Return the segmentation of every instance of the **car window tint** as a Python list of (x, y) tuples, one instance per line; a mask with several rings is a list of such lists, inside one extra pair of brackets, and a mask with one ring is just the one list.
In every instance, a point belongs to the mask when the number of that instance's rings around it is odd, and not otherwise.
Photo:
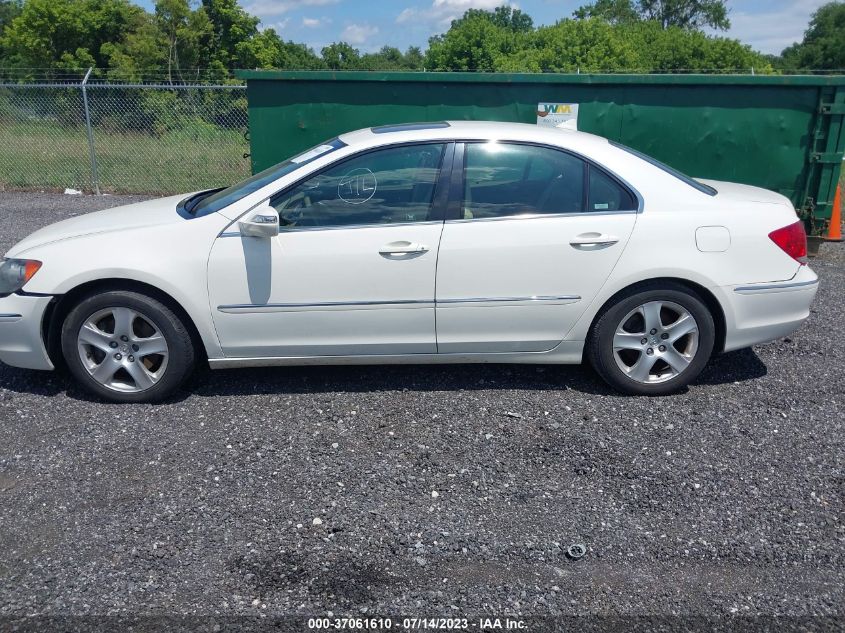
[(430, 218), (435, 187), (440, 170), (445, 144), (440, 143), (387, 148), (367, 153), (342, 162), (273, 197), (270, 204), (279, 212), (281, 228), (310, 228), (401, 223), (425, 221)]
[(614, 179), (600, 169), (594, 166), (589, 167), (589, 178), (588, 211), (596, 212), (636, 210), (638, 205), (632, 194)]
[(230, 187), (218, 190), (202, 197), (191, 207), (186, 209), (191, 215), (198, 217), (214, 213), (240, 200), (250, 194), (288, 174), (308, 163), (326, 154), (347, 146), (340, 138), (335, 138), (287, 160), (272, 166)]
[(585, 162), (568, 153), (544, 147), (494, 142), (467, 144), (465, 152), (465, 176), (463, 214), (464, 219), (478, 219), (529, 214), (551, 214), (581, 212), (584, 207), (584, 176)]

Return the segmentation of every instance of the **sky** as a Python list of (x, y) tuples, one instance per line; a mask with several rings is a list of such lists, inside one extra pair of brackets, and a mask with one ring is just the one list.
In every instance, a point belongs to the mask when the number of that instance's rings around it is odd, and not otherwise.
[[(502, 4), (509, 4), (526, 12), (534, 19), (535, 25), (552, 24), (561, 18), (570, 17), (575, 9), (590, 0), (240, 0), (242, 5), (252, 14), (261, 18), (263, 27), (272, 27), (285, 39), (306, 43), (318, 52), (323, 46), (336, 41), (345, 41), (364, 52), (374, 52), (386, 44), (403, 50), (410, 46), (425, 48), (429, 37), (447, 30), (451, 21), (469, 8), (491, 9)], [(732, 25), (727, 35), (740, 40), (765, 53), (779, 53), (787, 46), (802, 39), (812, 12), (827, 0), (728, 0), (729, 15)], [(139, 0), (139, 4), (151, 9), (152, 0)]]

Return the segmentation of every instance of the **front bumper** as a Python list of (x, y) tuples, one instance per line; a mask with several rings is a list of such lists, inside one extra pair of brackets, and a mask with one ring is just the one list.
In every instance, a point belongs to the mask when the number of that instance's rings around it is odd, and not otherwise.
[(787, 336), (799, 328), (809, 315), (810, 308), (819, 287), (818, 276), (806, 266), (802, 266), (793, 279), (787, 281), (757, 284), (747, 284), (719, 288), (723, 297), (722, 305), (726, 307), (726, 337), (724, 351), (730, 351), (772, 341)]
[(53, 370), (54, 366), (49, 357), (42, 336), (42, 324), (45, 312), (52, 298), (48, 296), (33, 296), (13, 294), (4, 298), (0, 298), (0, 361), (11, 366), (30, 369), (45, 370)]

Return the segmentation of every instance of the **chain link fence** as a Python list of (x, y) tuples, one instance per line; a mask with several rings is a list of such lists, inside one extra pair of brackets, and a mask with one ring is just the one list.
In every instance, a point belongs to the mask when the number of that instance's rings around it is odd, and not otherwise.
[(71, 83), (0, 83), (0, 189), (76, 190), (100, 193), (176, 193), (230, 184), (248, 175), (250, 171), (246, 93), (243, 85), (191, 84), (187, 85), (90, 83), (83, 81)]

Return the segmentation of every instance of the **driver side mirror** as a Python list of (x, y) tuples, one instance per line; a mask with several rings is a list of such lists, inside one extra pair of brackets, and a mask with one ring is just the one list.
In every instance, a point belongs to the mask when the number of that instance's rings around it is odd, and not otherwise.
[(241, 234), (245, 236), (268, 238), (278, 235), (280, 222), (278, 213), (269, 203), (269, 201), (265, 201), (247, 213), (246, 218), (238, 223)]

